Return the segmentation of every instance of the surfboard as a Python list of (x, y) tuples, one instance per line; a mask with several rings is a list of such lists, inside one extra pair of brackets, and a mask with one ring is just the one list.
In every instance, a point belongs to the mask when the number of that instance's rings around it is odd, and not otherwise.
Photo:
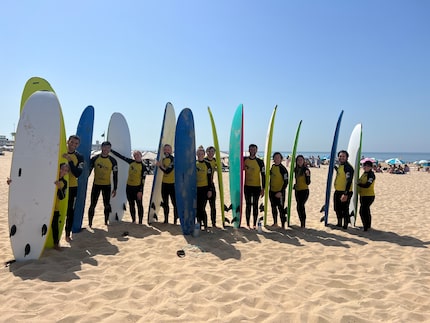
[(265, 155), (264, 159), (265, 165), (265, 177), (266, 179), (264, 189), (264, 225), (268, 224), (267, 223), (267, 216), (269, 200), (270, 172), (272, 148), (272, 143), (274, 124), (277, 108), (277, 104), (273, 111), (269, 122), (266, 139), (265, 148)]
[(40, 77), (31, 77), (26, 83), (21, 97), (20, 112), (21, 113), (23, 109), (24, 105), (27, 100), (34, 92), (39, 91), (46, 91), (55, 92), (51, 86), (48, 81)]
[(326, 192), (324, 208), (324, 221), (326, 227), (328, 224), (329, 205), (330, 203), (331, 191), (333, 176), (336, 154), (338, 139), (343, 113), (344, 111), (342, 110), (338, 118), (333, 139), (330, 157), (326, 187)]
[(54, 92), (37, 91), (25, 100), (17, 128), (11, 168), (8, 204), (8, 214), (9, 232), (12, 250), (16, 260), (20, 261), (39, 258), (43, 251), (51, 224), (57, 188), (54, 183), (58, 178), (60, 147), (60, 124), (61, 111), (60, 104)]
[(218, 137), (215, 122), (210, 107), (208, 107), (208, 111), (211, 123), (213, 138), (214, 143), (215, 153), (217, 172), (218, 185), (218, 189), (220, 200), (220, 206), (223, 228), (225, 225), (225, 220), (224, 199), (223, 178), (222, 171), (222, 167), (220, 153)]
[[(121, 113), (115, 112), (111, 116), (108, 128), (107, 139), (111, 144), (112, 149), (113, 149), (120, 154), (127, 157), (131, 156), (131, 142), (129, 128), (126, 119)], [(129, 168), (129, 164), (111, 154), (116, 159), (118, 167), (118, 185), (115, 197), (111, 198), (111, 206), (112, 210), (109, 216), (109, 223), (117, 222), (121, 221), (124, 215), (127, 205), (126, 187), (127, 183)], [(111, 182), (113, 186), (113, 180)]]
[(347, 151), (348, 151), (349, 156), (348, 160), (354, 168), (353, 193), (352, 197), (350, 201), (349, 210), (351, 225), (355, 226), (357, 216), (358, 198), (358, 191), (357, 184), (359, 179), (360, 167), (361, 152), (362, 136), (362, 124), (357, 124), (354, 128), (350, 136), (348, 147)]
[[(169, 101), (165, 107), (158, 148), (157, 155), (157, 161), (161, 162), (163, 158), (163, 148), (165, 144), (170, 144), (174, 149), (174, 144), (176, 121), (175, 111), (173, 106)], [(163, 175), (163, 173), (158, 170), (158, 167), (155, 167), (149, 207), (148, 216), (148, 225), (158, 220), (158, 216), (161, 206), (162, 199), (161, 194), (161, 190)]]
[(297, 150), (297, 146), (301, 127), (302, 121), (303, 120), (301, 120), (298, 125), (292, 150), (291, 158), (290, 163), (288, 192), (287, 213), (287, 223), (289, 227), (290, 225), (291, 209), (292, 202), (293, 186), (294, 174), (295, 162)]
[(189, 235), (193, 233), (194, 229), (196, 215), (197, 199), (196, 154), (195, 136), (194, 121), (192, 112), (189, 108), (185, 108), (179, 114), (176, 126), (175, 137), (175, 152), (174, 156), (175, 172), (175, 193), (177, 209), (182, 231), (184, 235)]
[(76, 135), (80, 137), (80, 143), (78, 149), (79, 153), (83, 156), (84, 164), (81, 176), (78, 177), (77, 198), (76, 196), (74, 215), (72, 229), (73, 234), (81, 231), (87, 192), (90, 159), (91, 153), (93, 132), (94, 120), (94, 110), (93, 106), (87, 106), (82, 113), (77, 128)]
[(232, 222), (235, 228), (239, 228), (241, 225), (242, 212), (243, 180), (243, 104), (240, 104), (236, 109), (232, 122), (229, 147), (229, 179), (230, 195), (232, 210)]

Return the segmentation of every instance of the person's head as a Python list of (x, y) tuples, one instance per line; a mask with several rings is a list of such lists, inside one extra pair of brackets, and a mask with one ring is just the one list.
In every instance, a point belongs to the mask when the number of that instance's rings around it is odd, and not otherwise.
[(199, 146), (196, 152), (196, 155), (199, 161), (202, 161), (203, 160), (205, 155), (205, 151), (203, 146)]
[(61, 163), (59, 169), (59, 177), (61, 178), (68, 174), (70, 168), (68, 163)]
[(256, 144), (250, 144), (249, 147), (249, 152), (251, 157), (257, 156), (256, 155), (258, 148)]
[(297, 155), (296, 158), (296, 163), (297, 167), (303, 167), (305, 163), (305, 160), (303, 155)]
[(283, 157), (281, 153), (279, 152), (275, 152), (273, 155), (273, 160), (276, 165), (282, 164), (281, 163), (283, 159)]
[(109, 141), (106, 141), (102, 142), (101, 146), (102, 152), (102, 156), (106, 157), (110, 152), (111, 150), (111, 143)]
[(338, 152), (338, 156), (339, 162), (340, 164), (344, 164), (348, 159), (349, 155), (347, 151), (346, 150), (342, 150)]
[(80, 137), (76, 135), (72, 135), (68, 138), (67, 145), (68, 151), (69, 153), (73, 153), (78, 147), (80, 143)]
[(169, 144), (165, 144), (163, 147), (163, 152), (166, 157), (172, 154), (172, 146)]
[(212, 146), (210, 146), (206, 148), (206, 154), (209, 159), (212, 159), (214, 157), (215, 153), (215, 148)]
[(371, 161), (368, 160), (363, 163), (363, 168), (366, 172), (370, 170), (371, 168), (372, 170), (373, 164)]
[(142, 160), (142, 155), (141, 151), (137, 150), (135, 150), (133, 152), (133, 156), (134, 158), (137, 162), (141, 162)]

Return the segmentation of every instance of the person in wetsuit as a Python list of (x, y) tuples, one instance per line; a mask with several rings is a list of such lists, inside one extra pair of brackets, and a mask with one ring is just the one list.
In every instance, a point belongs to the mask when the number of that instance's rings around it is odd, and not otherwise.
[(69, 173), (69, 165), (65, 163), (60, 164), (59, 176), (58, 180), (53, 183), (57, 186), (57, 191), (54, 209), (53, 217), (51, 225), (53, 239), (54, 245), (54, 249), (61, 250), (59, 243), (59, 238), (60, 234), (59, 229), (59, 217), (60, 219), (59, 205), (60, 201), (66, 197), (68, 183), (63, 177)]
[(212, 146), (210, 146), (206, 148), (206, 155), (205, 160), (210, 163), (210, 164), (212, 168), (212, 185), (211, 189), (212, 193), (211, 197), (208, 199), (210, 207), (210, 213), (212, 225), (212, 227), (216, 227), (216, 191), (215, 186), (213, 182), (213, 179), (215, 171), (219, 171), (216, 164), (216, 159), (214, 158), (215, 152), (215, 148)]
[(204, 230), (207, 230), (207, 222), (208, 222), (206, 209), (207, 201), (211, 198), (213, 185), (212, 178), (212, 168), (210, 163), (204, 159), (205, 155), (205, 150), (201, 145), (197, 150), (196, 154), (197, 158), (196, 165), (197, 191), (197, 208), (196, 213), (198, 222)]
[(164, 223), (168, 223), (169, 211), (169, 196), (172, 203), (174, 210), (174, 224), (177, 224), (178, 216), (176, 204), (175, 189), (174, 166), (174, 158), (172, 155), (172, 146), (166, 143), (163, 148), (164, 157), (161, 162), (158, 160), (156, 164), (163, 173), (162, 186), (161, 190), (162, 200), (162, 205), (164, 212)]
[(278, 210), (279, 212), (282, 228), (285, 228), (286, 217), (285, 216), (285, 211), (284, 204), (285, 206), (286, 189), (288, 185), (288, 172), (286, 168), (282, 163), (283, 158), (281, 152), (275, 152), (272, 157), (274, 162), (270, 170), (270, 176), (269, 197), (272, 209), (273, 223), (274, 226), (278, 226)]
[(364, 172), (359, 179), (357, 184), (358, 186), (358, 193), (360, 196), (360, 207), (359, 212), (363, 225), (363, 230), (366, 231), (371, 228), (371, 214), (370, 207), (375, 199), (375, 193), (374, 189), (375, 181), (376, 177), (372, 169), (374, 164), (370, 161), (366, 161), (363, 165)]
[(68, 201), (67, 216), (66, 220), (65, 229), (66, 234), (65, 239), (68, 242), (72, 241), (71, 234), (74, 216), (75, 206), (77, 194), (78, 184), (78, 178), (82, 173), (84, 165), (84, 159), (82, 155), (76, 150), (79, 146), (80, 142), (79, 136), (75, 135), (71, 135), (67, 142), (67, 153), (64, 153), (63, 156), (67, 161), (70, 169), (69, 176), (69, 190)]
[[(102, 152), (91, 158), (90, 163), (90, 174), (94, 168), (94, 180), (91, 192), (91, 203), (88, 211), (89, 227), (92, 228), (93, 220), (96, 206), (101, 192), (102, 193), (104, 208), (104, 213), (105, 225), (108, 225), (109, 215), (111, 212), (110, 197), (115, 197), (118, 183), (118, 172), (117, 161), (111, 156), (109, 154), (111, 150), (111, 143), (108, 141), (104, 141), (101, 145)], [(113, 191), (111, 184), (111, 173), (113, 176)]]
[(130, 210), (130, 214), (132, 219), (132, 223), (136, 223), (136, 205), (137, 207), (139, 224), (142, 224), (143, 220), (143, 203), (142, 201), (144, 184), (145, 182), (146, 176), (150, 171), (146, 164), (142, 160), (142, 153), (137, 150), (133, 151), (133, 155), (134, 159), (129, 158), (124, 156), (112, 149), (111, 148), (111, 152), (117, 157), (123, 160), (129, 164), (129, 169), (126, 190), (127, 199), (129, 203)]
[[(254, 229), (257, 223), (258, 215), (258, 204), (259, 198), (264, 196), (265, 178), (265, 168), (263, 160), (262, 160), (256, 156), (258, 148), (256, 144), (249, 144), (249, 156), (245, 157), (244, 160), (245, 182), (244, 183), (244, 193), (246, 204), (246, 220), (248, 229)], [(251, 228), (250, 222), (251, 208), (253, 212), (253, 225)]]
[(354, 175), (354, 169), (348, 161), (349, 154), (346, 150), (342, 150), (338, 152), (339, 167), (335, 167), (336, 173), (336, 177), (334, 183), (335, 190), (334, 195), (334, 209), (336, 213), (337, 217), (337, 227), (342, 227), (346, 230), (350, 221), (349, 210), (349, 206), (350, 202), (353, 192), (352, 190), (353, 188), (352, 184)]
[(302, 228), (305, 228), (306, 222), (306, 214), (305, 203), (307, 202), (309, 195), (309, 190), (308, 186), (311, 181), (309, 168), (306, 165), (305, 160), (303, 155), (296, 156), (294, 172), (295, 178), (295, 183), (294, 187), (295, 193), (295, 197), (297, 206), (296, 206), (301, 225)]

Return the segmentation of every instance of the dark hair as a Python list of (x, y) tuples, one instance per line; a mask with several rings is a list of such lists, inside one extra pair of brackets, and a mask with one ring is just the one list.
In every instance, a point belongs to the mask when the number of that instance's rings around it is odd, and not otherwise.
[(249, 148), (255, 147), (254, 148), (258, 149), (258, 148), (256, 144), (251, 144), (250, 143)]
[(364, 162), (363, 165), (364, 166), (368, 166), (372, 167), (373, 165), (374, 164), (370, 161), (368, 160)]
[(276, 155), (278, 155), (282, 158), (280, 159), (283, 160), (283, 157), (281, 153), (280, 152), (277, 152), (273, 153), (272, 159), (273, 158), (274, 159)]
[(349, 157), (349, 153), (345, 150), (341, 150), (339, 151), (337, 157), (338, 155), (338, 158), (341, 153), (345, 153), (348, 159)]
[(70, 135), (68, 139), (68, 140), (75, 139), (79, 141), (80, 142), (81, 141), (79, 136), (77, 135)]
[(101, 147), (107, 146), (111, 146), (111, 145), (110, 141), (104, 141), (103, 143), (102, 141)]

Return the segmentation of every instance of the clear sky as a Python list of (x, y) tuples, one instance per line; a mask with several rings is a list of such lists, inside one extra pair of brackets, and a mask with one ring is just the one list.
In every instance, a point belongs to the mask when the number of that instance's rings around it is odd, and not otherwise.
[(0, 91), (0, 134), (10, 137), (18, 123), (20, 99), (25, 82), (32, 76), (43, 77), (51, 83), (62, 105), (67, 135), (74, 134), (83, 109), (89, 104), (95, 107), (94, 140), (101, 140), (101, 134), (106, 131), (112, 113), (121, 112), (128, 121), (133, 148), (155, 149), (158, 144), (165, 104), (169, 101), (174, 105), (177, 114), (187, 106), (193, 111), (196, 131), (196, 145), (212, 145), (212, 136), (207, 108), (211, 107), (217, 126), (221, 150), (228, 150), (231, 123), (235, 109), (240, 103), (244, 103), (244, 144), (256, 143), (263, 151), (269, 119), (274, 106), (278, 104), (273, 143), (273, 150), (290, 151), (298, 123), (303, 120), (299, 151), (329, 151), (338, 115), (342, 109), (344, 113), (338, 148), (346, 148), (351, 131), (357, 123), (363, 123), (363, 152), (430, 152), (429, 128), (430, 110), (430, 2), (425, 0), (295, 1), (218, 0), (150, 1), (5, 1), (0, 4), (0, 70), (3, 81)]

